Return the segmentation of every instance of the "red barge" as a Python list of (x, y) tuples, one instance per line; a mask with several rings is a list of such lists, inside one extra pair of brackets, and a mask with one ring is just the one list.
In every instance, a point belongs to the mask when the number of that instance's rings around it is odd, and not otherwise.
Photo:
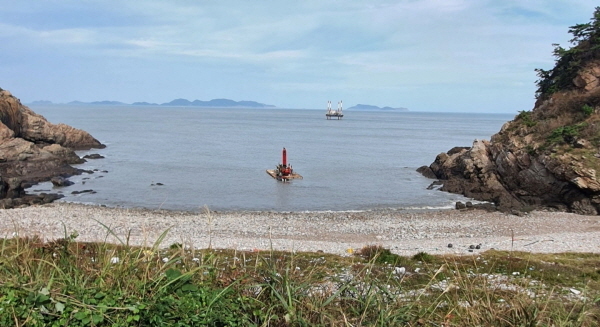
[(282, 155), (282, 164), (277, 165), (276, 169), (269, 169), (265, 171), (272, 177), (280, 181), (288, 181), (292, 179), (302, 179), (303, 177), (293, 171), (291, 164), (287, 163), (287, 152), (285, 148), (283, 148)]

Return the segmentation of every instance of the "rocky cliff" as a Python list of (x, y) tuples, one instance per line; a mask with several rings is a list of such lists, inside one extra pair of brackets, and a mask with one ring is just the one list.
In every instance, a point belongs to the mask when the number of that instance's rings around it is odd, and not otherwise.
[(51, 124), (45, 118), (22, 105), (18, 99), (11, 95), (8, 91), (0, 89), (0, 207), (6, 207), (39, 201), (49, 201), (49, 198), (42, 199), (26, 195), (23, 188), (30, 184), (48, 180), (56, 176), (69, 176), (83, 172), (70, 166), (73, 164), (82, 163), (83, 161), (73, 150), (96, 148), (104, 148), (102, 144), (88, 133), (63, 124)]
[(512, 121), (505, 123), (499, 132), (491, 137), (490, 141), (476, 139), (470, 148), (455, 148), (446, 153), (439, 154), (429, 167), (422, 167), (418, 170), (442, 181), (441, 190), (463, 194), (474, 199), (493, 202), (502, 211), (533, 209), (538, 206), (583, 214), (600, 214), (600, 182), (597, 176), (600, 165), (600, 6), (596, 11), (591, 23), (572, 26), (570, 32), (576, 37), (571, 41), (574, 45), (571, 49), (555, 48), (556, 66), (551, 70), (538, 70), (538, 87), (537, 100), (533, 110), (520, 112)]

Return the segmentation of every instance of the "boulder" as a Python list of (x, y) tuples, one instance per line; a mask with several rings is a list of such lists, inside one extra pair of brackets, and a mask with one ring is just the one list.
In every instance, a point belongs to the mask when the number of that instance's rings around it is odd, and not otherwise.
[(421, 173), (423, 176), (432, 179), (437, 179), (437, 177), (431, 168), (427, 166), (422, 166), (417, 169), (417, 172)]
[(48, 181), (56, 177), (52, 182), (63, 186), (69, 183), (65, 178), (85, 171), (70, 166), (84, 162), (74, 151), (77, 150), (106, 147), (86, 132), (64, 124), (53, 124), (24, 105), (7, 91), (0, 89), (0, 199), (13, 199), (2, 202), (4, 207), (25, 205), (33, 203), (42, 203), (56, 198), (56, 196), (30, 196), (25, 193), (23, 185), (29, 186), (42, 181)]
[(580, 70), (577, 75), (574, 79), (573, 82), (575, 86), (588, 92), (592, 91), (600, 86), (600, 64), (592, 64)]
[(56, 177), (52, 177), (51, 180), (50, 180), (53, 185), (57, 187), (61, 187), (73, 185), (74, 183), (65, 178), (61, 176), (54, 176)]
[(87, 155), (83, 156), (83, 159), (101, 159), (105, 157), (99, 154), (89, 154), (91, 155)]
[(440, 153), (429, 166), (429, 170), (421, 167), (419, 171), (434, 175), (441, 180), (442, 186), (440, 190), (460, 194), (477, 200), (489, 202), (498, 210), (512, 213), (531, 210), (531, 208), (544, 208), (593, 215), (600, 213), (600, 182), (596, 173), (598, 166), (597, 157), (598, 151), (597, 144), (578, 136), (573, 142), (566, 139), (550, 142), (548, 136), (560, 126), (578, 126), (577, 132), (594, 137), (598, 130), (595, 126), (600, 118), (600, 112), (596, 110), (586, 116), (581, 110), (582, 106), (590, 104), (600, 109), (600, 87), (592, 87), (593, 91), (588, 91), (593, 84), (591, 76), (600, 76), (600, 59), (598, 65), (588, 70), (585, 84), (579, 83), (581, 88), (554, 94), (548, 99), (538, 101), (530, 116), (538, 119), (540, 126), (528, 125), (523, 123), (518, 116), (512, 121), (506, 123), (499, 132), (491, 137), (491, 141), (483, 140), (475, 140), (471, 147), (456, 147), (444, 153)]

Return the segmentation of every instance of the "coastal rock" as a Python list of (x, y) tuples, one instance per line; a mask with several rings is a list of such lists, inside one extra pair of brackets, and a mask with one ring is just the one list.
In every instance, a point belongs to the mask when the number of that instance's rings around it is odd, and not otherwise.
[(56, 177), (52, 177), (50, 181), (51, 181), (54, 186), (61, 187), (72, 185), (74, 183), (65, 178), (61, 176), (54, 176)]
[[(522, 111), (511, 121), (504, 124), (499, 132), (491, 136), (490, 141), (475, 140), (470, 148), (456, 148), (438, 155), (429, 168), (442, 183), (440, 190), (462, 194), (475, 199), (494, 203), (500, 210), (513, 213), (528, 212), (537, 207), (593, 215), (600, 213), (600, 182), (597, 176), (600, 141), (600, 61), (599, 51), (600, 43), (600, 7), (596, 9), (591, 23), (578, 25), (569, 30), (575, 37), (572, 42), (577, 44), (571, 49), (555, 48), (556, 64), (552, 70), (538, 70), (536, 102), (532, 111)], [(582, 33), (581, 28), (585, 28), (586, 33)]]
[(573, 81), (574, 85), (589, 92), (599, 87), (600, 85), (600, 65), (590, 65), (580, 71)]
[(430, 167), (426, 166), (422, 166), (417, 169), (417, 172), (421, 173), (424, 176), (428, 178), (434, 179), (437, 178), (435, 174), (431, 169)]
[(457, 203), (456, 201), (455, 208), (457, 210), (461, 210), (466, 209), (466, 205), (463, 202), (459, 201)]
[(0, 89), (0, 199), (10, 199), (14, 201), (5, 201), (4, 207), (12, 205), (22, 205), (34, 203), (44, 203), (54, 196), (27, 196), (24, 191), (24, 187), (43, 181), (47, 181), (55, 177), (64, 178), (76, 174), (80, 174), (84, 170), (76, 169), (70, 165), (85, 162), (73, 151), (76, 150), (106, 147), (88, 133), (64, 124), (51, 124), (42, 116), (37, 114), (27, 107), (22, 105), (18, 99), (11, 95), (8, 91)]
[[(556, 141), (549, 141), (552, 134), (562, 126), (589, 126), (588, 130), (580, 129), (579, 133), (592, 134), (597, 133), (594, 121), (600, 117), (595, 111), (582, 121), (579, 113), (582, 104), (594, 104), (594, 109), (600, 108), (600, 92), (596, 89), (590, 93), (586, 92), (588, 88), (558, 92), (545, 101), (538, 101), (538, 105), (528, 114), (529, 118), (522, 114), (504, 125), (500, 131), (491, 137), (491, 141), (483, 140), (475, 140), (470, 148), (454, 148), (447, 152), (439, 154), (429, 167), (437, 179), (443, 184), (440, 190), (461, 194), (478, 200), (492, 202), (502, 211), (510, 212), (540, 207), (583, 214), (598, 214), (600, 210), (600, 182), (596, 175), (596, 169), (600, 167), (595, 156), (599, 149), (584, 138), (569, 139), (564, 136)], [(426, 176), (431, 177), (427, 169), (420, 169)], [(571, 109), (573, 117), (565, 116)], [(531, 123), (531, 119), (536, 119), (539, 123)], [(552, 125), (554, 129), (547, 128)]]
[(89, 154), (91, 155), (87, 155), (83, 156), (83, 159), (101, 159), (105, 157), (99, 154)]

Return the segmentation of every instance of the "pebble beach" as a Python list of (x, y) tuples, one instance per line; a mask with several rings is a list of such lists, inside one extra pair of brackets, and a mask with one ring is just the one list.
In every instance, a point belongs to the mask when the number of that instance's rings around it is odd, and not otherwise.
[(176, 242), (192, 249), (234, 249), (242, 251), (261, 251), (276, 250), (300, 252), (322, 252), (340, 255), (349, 255), (362, 247), (374, 245), (390, 249), (393, 253), (409, 256), (421, 252), (432, 254), (471, 254), (491, 249), (540, 253), (579, 252), (600, 253), (600, 217), (558, 212), (534, 211), (522, 216), (477, 210), (428, 210), (422, 211), (392, 210), (317, 212), (251, 212), (247, 211), (217, 212), (202, 207), (195, 212), (184, 212), (160, 210), (113, 208), (91, 205), (56, 202), (40, 206), (0, 210), (0, 233), (4, 238), (34, 236), (49, 241), (77, 233), (76, 241), (87, 242), (95, 241), (113, 243), (128, 242), (132, 245), (168, 247)]

